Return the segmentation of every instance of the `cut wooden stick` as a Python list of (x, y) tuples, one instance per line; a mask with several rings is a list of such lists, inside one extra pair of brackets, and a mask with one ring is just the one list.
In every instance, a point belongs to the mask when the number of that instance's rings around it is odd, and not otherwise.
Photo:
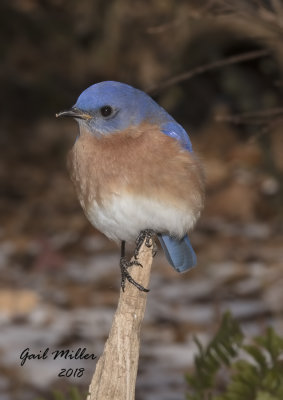
[[(147, 297), (147, 293), (140, 291), (134, 286), (127, 281), (125, 288), (125, 292), (121, 291), (117, 309), (114, 318), (108, 339), (106, 342), (103, 353), (97, 364), (95, 372), (90, 385), (87, 400), (134, 400), (139, 355), (141, 326), (144, 316)], [(131, 277), (147, 289), (149, 283), (152, 261), (152, 247), (147, 247), (144, 242), (139, 253), (138, 260), (144, 267), (134, 266), (130, 268)]]

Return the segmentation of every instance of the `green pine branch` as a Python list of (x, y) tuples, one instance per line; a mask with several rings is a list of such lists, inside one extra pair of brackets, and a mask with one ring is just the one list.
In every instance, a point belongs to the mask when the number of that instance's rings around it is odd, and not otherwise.
[[(237, 321), (232, 317), (230, 313), (225, 313), (218, 331), (206, 348), (201, 345), (197, 339), (195, 339), (198, 349), (198, 354), (195, 358), (195, 369), (193, 373), (186, 376), (190, 391), (187, 395), (187, 400), (283, 400), (283, 338), (277, 335), (271, 327), (267, 329), (265, 334), (254, 339), (252, 344), (244, 344), (244, 337)], [(228, 377), (223, 386), (223, 378), (220, 386), (219, 379), (220, 374)]]

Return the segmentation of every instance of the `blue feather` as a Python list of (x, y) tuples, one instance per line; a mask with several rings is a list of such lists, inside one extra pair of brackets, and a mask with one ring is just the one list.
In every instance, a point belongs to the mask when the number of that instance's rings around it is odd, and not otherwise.
[(167, 259), (170, 264), (176, 271), (181, 273), (186, 271), (192, 268), (196, 265), (197, 260), (196, 255), (192, 247), (188, 236), (186, 235), (183, 239), (179, 240), (168, 235), (163, 234), (159, 234), (158, 238), (161, 244)]
[(172, 121), (170, 121), (162, 125), (161, 128), (162, 133), (166, 134), (166, 135), (175, 139), (178, 140), (184, 149), (190, 152), (192, 152), (192, 145), (189, 136), (183, 127), (174, 120), (172, 118)]

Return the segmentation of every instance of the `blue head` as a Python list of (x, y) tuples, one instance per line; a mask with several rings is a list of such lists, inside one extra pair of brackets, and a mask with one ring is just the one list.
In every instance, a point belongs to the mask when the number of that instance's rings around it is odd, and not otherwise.
[(58, 114), (59, 117), (65, 115), (74, 117), (79, 123), (84, 125), (94, 134), (103, 135), (117, 131), (121, 131), (130, 127), (138, 125), (143, 122), (147, 122), (162, 125), (174, 119), (149, 96), (145, 93), (126, 84), (112, 81), (105, 81), (93, 85), (88, 88), (80, 95), (72, 109)]

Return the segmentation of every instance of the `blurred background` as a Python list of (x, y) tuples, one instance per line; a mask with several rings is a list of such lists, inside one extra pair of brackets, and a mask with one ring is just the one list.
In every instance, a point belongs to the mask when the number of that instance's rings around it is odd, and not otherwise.
[[(217, 329), (223, 311), (229, 309), (240, 322), (246, 335), (261, 334), (269, 324), (282, 334), (283, 272), (282, 223), (283, 129), (283, 45), (283, 2), (279, 0), (220, 1), (164, 0), (149, 1), (55, 0), (2, 0), (0, 6), (1, 91), (0, 104), (1, 123), (0, 198), (1, 221), (0, 232), (0, 400), (51, 399), (54, 388), (65, 392), (73, 385), (86, 394), (96, 361), (82, 360), (30, 360), (20, 367), (20, 353), (28, 347), (36, 354), (45, 350), (85, 348), (99, 357), (108, 334), (118, 298), (120, 282), (119, 249), (91, 227), (78, 204), (66, 167), (66, 156), (76, 137), (77, 127), (74, 121), (55, 120), (55, 113), (74, 104), (79, 94), (91, 84), (105, 80), (119, 80), (147, 91), (186, 128), (206, 171), (207, 195), (205, 210), (191, 238), (198, 257), (198, 268), (181, 277), (170, 268), (160, 250), (154, 262), (145, 320), (143, 325), (140, 364), (137, 383), (137, 400), (182, 400), (187, 389), (183, 374), (192, 368), (193, 356), (196, 350), (191, 336), (196, 335), (205, 344)], [(82, 377), (58, 378), (61, 368), (82, 368), (86, 369)]]

